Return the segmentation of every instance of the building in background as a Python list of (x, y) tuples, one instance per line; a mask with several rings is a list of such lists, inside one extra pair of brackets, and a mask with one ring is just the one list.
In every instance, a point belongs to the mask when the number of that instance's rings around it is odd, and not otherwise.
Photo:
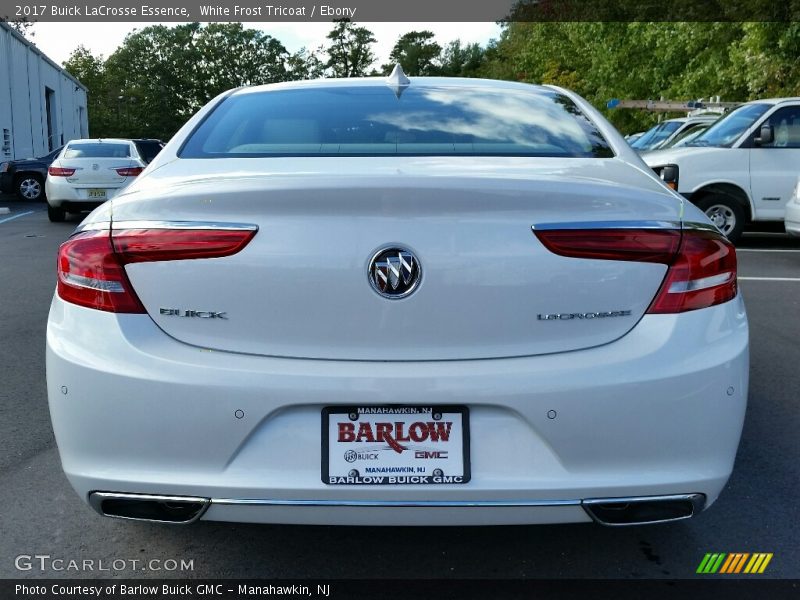
[(0, 135), (0, 161), (4, 161), (44, 155), (73, 139), (88, 137), (87, 88), (4, 22), (0, 21)]

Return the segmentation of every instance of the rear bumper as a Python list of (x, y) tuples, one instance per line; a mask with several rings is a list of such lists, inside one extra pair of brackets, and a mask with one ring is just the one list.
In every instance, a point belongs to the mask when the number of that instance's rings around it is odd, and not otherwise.
[[(56, 208), (60, 207), (66, 210), (90, 210), (108, 200), (112, 199), (117, 195), (127, 186), (127, 182), (122, 184), (98, 184), (94, 186), (83, 185), (77, 186), (70, 183), (63, 178), (54, 178), (48, 177), (45, 183), (45, 190), (48, 204)], [(106, 190), (106, 197), (101, 199), (89, 199), (88, 194), (88, 189), (101, 189)]]
[[(745, 413), (748, 378), (748, 332), (742, 297), (723, 305), (680, 315), (648, 315), (624, 338), (602, 347), (554, 355), (511, 359), (394, 363), (284, 359), (213, 352), (182, 344), (163, 334), (146, 315), (112, 315), (68, 304), (54, 298), (47, 332), (47, 373), (50, 410), (64, 469), (73, 487), (86, 501), (94, 491), (193, 496), (212, 499), (203, 519), (279, 523), (374, 524), (498, 524), (590, 521), (580, 502), (589, 499), (698, 493), (713, 503), (731, 474)], [(464, 404), (470, 409), (472, 479), (468, 484), (432, 486), (327, 486), (321, 482), (320, 409), (326, 405), (394, 404)]]

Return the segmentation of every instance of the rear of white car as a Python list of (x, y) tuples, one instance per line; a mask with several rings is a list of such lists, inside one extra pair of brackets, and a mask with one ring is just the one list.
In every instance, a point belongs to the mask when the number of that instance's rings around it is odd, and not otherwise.
[(71, 484), (103, 515), (171, 522), (203, 519), (261, 522), (364, 524), (498, 524), (590, 521), (619, 524), (685, 519), (715, 500), (730, 475), (742, 427), (747, 394), (748, 324), (737, 288), (735, 250), (698, 212), (661, 184), (601, 117), (580, 99), (562, 90), (496, 82), (415, 79), (403, 86), (376, 80), (291, 84), (239, 91), (210, 103), (167, 145), (146, 175), (114, 202), (96, 211), (60, 249), (58, 287), (48, 323), (48, 394), (62, 462)]
[(63, 221), (67, 212), (76, 212), (92, 209), (115, 196), (141, 173), (146, 165), (132, 141), (116, 139), (82, 139), (69, 142), (50, 166), (45, 184), (48, 204), (48, 215), (51, 221)]

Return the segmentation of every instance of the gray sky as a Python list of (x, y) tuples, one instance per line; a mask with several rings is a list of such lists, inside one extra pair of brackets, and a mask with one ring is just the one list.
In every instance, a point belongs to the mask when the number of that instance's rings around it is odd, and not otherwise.
[[(100, 23), (67, 23), (39, 22), (34, 25), (32, 41), (50, 58), (60, 64), (67, 59), (72, 50), (81, 43), (96, 55), (101, 54), (106, 57), (121, 44), (126, 34), (136, 28), (142, 28), (156, 23), (128, 23), (122, 22)], [(490, 39), (500, 37), (500, 27), (494, 23), (357, 23), (371, 30), (378, 41), (374, 49), (377, 57), (376, 66), (388, 61), (388, 56), (398, 37), (411, 30), (430, 30), (435, 34), (437, 42), (442, 45), (455, 39), (460, 39), (466, 43), (478, 42), (485, 45)], [(332, 27), (332, 23), (318, 22), (297, 23), (246, 23), (244, 27), (259, 29), (281, 41), (291, 53), (303, 47), (313, 50), (327, 41), (325, 37)]]

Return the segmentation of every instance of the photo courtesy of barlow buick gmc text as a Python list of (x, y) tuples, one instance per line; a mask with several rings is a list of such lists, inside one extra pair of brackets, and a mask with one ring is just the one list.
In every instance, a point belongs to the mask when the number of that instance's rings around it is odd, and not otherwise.
[(800, 7), (739, 2), (652, 6), (606, 0), (438, 4), (353, 2), (207, 5), (191, 0), (147, 7), (134, 3), (26, 6), (0, 0), (0, 363), (5, 364), (0, 393), (0, 598), (403, 598), (459, 597), (488, 599), (589, 596), (616, 598), (794, 597), (799, 583), (798, 440), (800, 240)]

